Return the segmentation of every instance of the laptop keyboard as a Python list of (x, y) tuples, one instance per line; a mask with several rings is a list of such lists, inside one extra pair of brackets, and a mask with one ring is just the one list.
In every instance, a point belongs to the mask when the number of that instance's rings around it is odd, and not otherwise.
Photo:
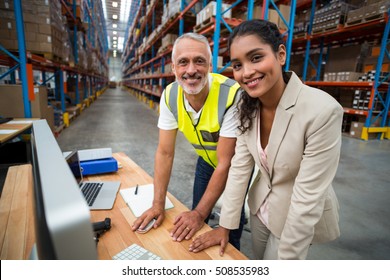
[(132, 244), (132, 245), (124, 249), (112, 258), (114, 259), (112, 260), (161, 260), (161, 257), (158, 256), (149, 251), (142, 247), (136, 244)]
[(82, 191), (87, 202), (89, 206), (92, 206), (97, 196), (101, 189), (103, 184), (101, 183), (90, 183), (84, 182), (82, 189)]

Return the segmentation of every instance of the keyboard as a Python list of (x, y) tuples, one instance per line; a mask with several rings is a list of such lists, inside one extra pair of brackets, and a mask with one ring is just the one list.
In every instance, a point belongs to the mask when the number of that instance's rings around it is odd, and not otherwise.
[(101, 189), (103, 184), (101, 183), (83, 183), (82, 190), (83, 193), (85, 198), (86, 199), (89, 206), (92, 206), (97, 196)]
[(126, 248), (113, 257), (113, 260), (161, 260), (161, 257), (158, 256), (149, 251), (142, 247), (136, 244), (132, 244), (132, 245)]

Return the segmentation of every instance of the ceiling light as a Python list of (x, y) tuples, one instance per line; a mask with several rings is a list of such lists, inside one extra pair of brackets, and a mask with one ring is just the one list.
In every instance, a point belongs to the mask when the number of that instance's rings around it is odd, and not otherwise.
[(115, 14), (111, 17), (114, 19), (118, 19), (118, 15)]
[(112, 2), (112, 6), (114, 7), (118, 7), (118, 2)]
[(117, 31), (113, 31), (113, 34), (116, 35), (117, 33)]
[(114, 52), (113, 55), (114, 59), (117, 55), (116, 52)]
[(117, 24), (113, 24), (113, 28), (117, 28)]
[(121, 4), (120, 19), (121, 22), (127, 22), (129, 18), (130, 9), (132, 1), (125, 0), (121, 0)]
[(115, 36), (114, 35), (113, 40), (117, 40), (117, 37)]

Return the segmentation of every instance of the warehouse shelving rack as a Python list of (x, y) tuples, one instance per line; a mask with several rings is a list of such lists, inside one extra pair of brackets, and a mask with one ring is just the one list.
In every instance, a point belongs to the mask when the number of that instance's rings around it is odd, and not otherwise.
[[(163, 53), (155, 54), (155, 48), (159, 46), (159, 40), (167, 33), (172, 30), (176, 30), (180, 36), (184, 31), (185, 20), (187, 12), (192, 10), (195, 5), (201, 3), (203, 8), (211, 1), (191, 1), (187, 4), (184, 0), (181, 1), (181, 6), (180, 13), (170, 19), (170, 21), (148, 45), (141, 53), (136, 53), (137, 48), (141, 45), (140, 40), (144, 37), (149, 35), (148, 30), (148, 23), (152, 26), (152, 30), (156, 29), (155, 23), (156, 11), (161, 10), (157, 3), (152, 1), (152, 8), (147, 11), (145, 8), (151, 1), (139, 0), (134, 5), (134, 9), (130, 14), (122, 59), (123, 64), (122, 73), (122, 83), (143, 99), (148, 98), (152, 101), (149, 103), (153, 106), (153, 101), (157, 101), (161, 95), (162, 90), (169, 81), (173, 81), (174, 77), (173, 73), (164, 73), (164, 65), (170, 62), (171, 48), (168, 47)], [(224, 18), (224, 14), (238, 6), (246, 5), (248, 12), (248, 19), (252, 19), (252, 12), (255, 4), (254, 0), (223, 1), (232, 5), (223, 11), (222, 7), (222, 0), (216, 0), (216, 17), (210, 19), (210, 23), (206, 27), (195, 31), (208, 37), (213, 51), (212, 71), (222, 73), (228, 76), (232, 76), (228, 61), (223, 67), (218, 69), (218, 55), (227, 56), (226, 52), (221, 53), (220, 48), (226, 48), (227, 39), (226, 31), (231, 32), (234, 27), (241, 23), (241, 20)], [(292, 9), (289, 22), (284, 19), (273, 0), (263, 0), (263, 13), (267, 11), (269, 5), (273, 5), (288, 27), (285, 33), (290, 51), (291, 45), (295, 9)], [(143, 69), (151, 68), (151, 73), (141, 76), (138, 73)], [(155, 85), (158, 80), (158, 91), (151, 90), (150, 85)], [(155, 73), (155, 67), (161, 67), (160, 73)], [(192, 31), (195, 26), (193, 23), (187, 31)], [(297, 0), (292, 0), (291, 4), (294, 8)], [(141, 25), (139, 22), (141, 17), (145, 17)], [(221, 36), (222, 29), (225, 35)], [(163, 1), (163, 6), (168, 1)], [(137, 34), (133, 33), (137, 29)]]
[[(155, 30), (159, 22), (161, 11), (168, 1), (149, 1), (141, 0), (134, 4), (134, 10), (130, 11), (129, 23), (122, 58), (122, 84), (127, 87), (130, 91), (149, 103), (152, 108), (156, 102), (158, 104), (162, 89), (168, 82), (173, 81), (174, 77), (173, 73), (165, 73), (164, 66), (170, 63), (171, 46), (159, 53), (156, 52), (161, 45), (161, 40), (164, 35), (170, 32), (174, 32), (180, 35), (185, 32), (185, 26), (193, 27), (194, 23), (190, 24), (191, 20), (194, 21), (194, 17), (189, 15), (190, 11), (198, 1), (194, 0), (187, 5), (184, 0), (181, 1), (180, 11), (168, 20), (160, 32), (155, 35), (143, 50), (142, 52), (136, 52), (137, 48), (141, 45), (141, 38), (145, 38), (149, 36), (151, 30)], [(139, 74), (142, 69), (147, 69), (151, 72), (143, 76)], [(141, 16), (144, 20), (140, 23)]]
[[(7, 50), (0, 45), (0, 49), (6, 54), (0, 56), (0, 64), (9, 67), (8, 71), (0, 76), (0, 80), (11, 75), (11, 82), (16, 83), (14, 72), (19, 68), (23, 95), (24, 111), (25, 117), (31, 118), (31, 108), (29, 99), (29, 95), (33, 95), (33, 70), (41, 71), (42, 77), (42, 82), (37, 84), (45, 85), (49, 81), (54, 79), (56, 84), (56, 97), (61, 103), (61, 109), (63, 116), (65, 126), (69, 126), (69, 116), (66, 111), (65, 104), (66, 82), (68, 77), (74, 77), (76, 84), (76, 97), (73, 103), (79, 107), (88, 106), (95, 97), (93, 93), (95, 91), (98, 95), (108, 82), (108, 78), (106, 75), (91, 73), (77, 66), (78, 59), (77, 44), (77, 37), (75, 37), (73, 49), (74, 51), (75, 65), (71, 66), (60, 62), (56, 62), (36, 54), (26, 51), (25, 45), (23, 17), (21, 0), (14, 0), (14, 7), (18, 38), (18, 52), (16, 53)], [(100, 14), (99, 18), (104, 20), (103, 12), (100, 1), (96, 1), (84, 0), (82, 4), (86, 12), (84, 20), (87, 26), (83, 26), (76, 15), (76, 0), (69, 1), (59, 0), (63, 8), (67, 11), (66, 15), (68, 18), (68, 27), (73, 29), (75, 36), (78, 30), (85, 32), (83, 47), (87, 46), (89, 50), (94, 51), (99, 54), (98, 57), (106, 72), (108, 72), (108, 45), (104, 21), (103, 28), (100, 32), (94, 32), (98, 28), (95, 18), (91, 11), (95, 4), (100, 6), (96, 7)], [(80, 104), (79, 79), (83, 84), (83, 105)], [(94, 46), (93, 34), (97, 34), (98, 38), (98, 46)]]
[[(313, 34), (312, 30), (314, 14), (318, 2), (309, 0), (298, 1), (294, 0), (283, 0), (279, 1), (266, 0), (262, 1), (262, 18), (267, 19), (269, 6), (274, 8), (287, 27), (283, 32), (286, 38), (287, 58), (285, 69), (289, 70), (292, 56), (294, 52), (303, 50), (305, 54), (302, 78), (306, 84), (317, 87), (333, 87), (371, 90), (369, 110), (358, 110), (350, 108), (344, 108), (345, 114), (351, 114), (365, 117), (365, 124), (361, 138), (365, 140), (369, 138), (369, 133), (379, 133), (378, 139), (390, 138), (388, 119), (390, 98), (388, 85), (379, 79), (379, 73), (382, 66), (384, 57), (389, 57), (388, 45), (389, 21), (389, 13), (377, 22), (363, 23), (357, 26), (341, 27), (335, 30)], [(364, 35), (382, 34), (381, 52), (377, 65), (376, 77), (374, 82), (326, 82), (320, 81), (321, 73), (321, 68), (327, 57), (334, 41), (350, 40), (356, 33)], [(143, 69), (152, 68), (157, 65), (162, 66), (169, 61), (170, 48), (156, 55), (153, 51), (149, 56), (136, 55), (137, 48), (140, 44), (140, 38), (148, 35), (144, 25), (133, 24), (132, 29), (129, 28), (123, 59), (124, 64), (123, 69), (123, 80), (125, 85), (133, 90), (144, 99), (148, 98), (157, 101), (165, 84), (165, 79), (170, 81), (174, 78), (173, 74), (151, 72), (141, 76), (137, 74)], [(195, 31), (208, 37), (213, 50), (213, 72), (219, 72), (231, 77), (229, 70), (229, 61), (221, 68), (216, 67), (218, 55), (226, 56), (228, 52), (220, 51), (226, 48), (227, 34), (242, 21), (231, 19), (227, 19), (222, 16), (229, 10), (246, 4), (248, 20), (252, 18), (252, 12), (255, 4), (254, 0), (223, 1), (232, 5), (228, 9), (223, 11), (222, 6), (222, 0), (216, 0), (217, 13), (204, 28), (193, 27)], [(310, 23), (304, 37), (294, 38), (294, 28), (295, 14), (305, 9), (310, 9)], [(137, 23), (142, 15), (153, 18), (154, 12), (147, 15), (142, 9), (147, 3), (142, 0), (134, 11), (135, 16), (133, 22)], [(289, 20), (284, 19), (276, 4), (289, 4), (291, 8)], [(320, 56), (317, 66), (310, 60), (310, 51), (314, 49), (319, 49)], [(187, 5), (182, 1), (181, 11), (188, 10), (197, 3), (203, 3), (203, 7), (210, 1), (192, 1)], [(160, 35), (148, 45), (143, 54), (154, 47), (165, 32), (170, 29), (164, 28)], [(307, 72), (311, 65), (316, 71), (315, 81), (307, 80)], [(373, 102), (377, 99), (383, 103), (383, 111), (374, 111)], [(151, 90), (149, 85), (154, 83), (159, 80), (158, 92)], [(383, 117), (379, 127), (372, 126), (379, 117)], [(134, 28), (139, 28), (140, 32), (134, 39), (133, 33)], [(183, 17), (183, 13), (174, 20), (170, 27)], [(178, 34), (180, 35), (183, 29), (181, 28)], [(156, 27), (152, 23), (152, 28)]]
[[(389, 36), (390, 24), (389, 20), (390, 8), (383, 16), (376, 19), (348, 26), (340, 26), (332, 30), (314, 34), (312, 31), (313, 27), (313, 20), (317, 3), (314, 1), (306, 1), (304, 8), (311, 3), (310, 14), (310, 19), (307, 30), (307, 34), (303, 38), (299, 38), (294, 41), (296, 48), (304, 45), (305, 57), (302, 76), (302, 80), (309, 85), (319, 87), (333, 87), (355, 89), (355, 90), (362, 89), (371, 91), (368, 110), (355, 109), (344, 106), (344, 114), (356, 115), (365, 117), (365, 122), (361, 136), (361, 139), (368, 140), (370, 133), (378, 133), (378, 139), (386, 138), (390, 140), (390, 120), (389, 116), (390, 96), (390, 88), (387, 81), (389, 78), (388, 76), (383, 79), (380, 78), (385, 57), (390, 58), (389, 53)], [(377, 61), (375, 75), (375, 80), (370, 82), (326, 82), (320, 81), (323, 63), (326, 63), (329, 54), (332, 50), (332, 45), (344, 42), (350, 43), (354, 41), (360, 42), (368, 38), (373, 38), (380, 39), (380, 54)], [(312, 49), (319, 49), (319, 54), (317, 64), (314, 63), (310, 56)], [(315, 73), (314, 80), (308, 78), (308, 70), (311, 65)], [(383, 109), (375, 112), (374, 100), (381, 102)], [(382, 118), (379, 126), (374, 126), (379, 118)]]

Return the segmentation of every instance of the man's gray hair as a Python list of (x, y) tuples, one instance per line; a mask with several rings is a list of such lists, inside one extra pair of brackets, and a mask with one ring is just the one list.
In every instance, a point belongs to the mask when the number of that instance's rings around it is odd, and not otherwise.
[(185, 33), (176, 39), (173, 46), (172, 53), (172, 61), (174, 61), (174, 57), (177, 44), (183, 39), (190, 39), (203, 43), (207, 46), (208, 53), (210, 57), (210, 63), (212, 60), (212, 54), (210, 46), (208, 41), (206, 37), (200, 34), (189, 32), (190, 33)]

